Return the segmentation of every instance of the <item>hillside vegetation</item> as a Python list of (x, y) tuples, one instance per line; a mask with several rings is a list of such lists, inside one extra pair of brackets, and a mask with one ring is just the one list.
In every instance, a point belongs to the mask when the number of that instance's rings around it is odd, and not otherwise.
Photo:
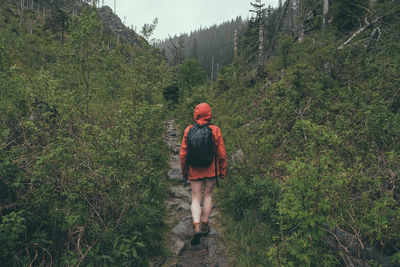
[(18, 1), (0, 1), (0, 179), (0, 261), (3, 266), (146, 266), (151, 258), (164, 253), (162, 246), (165, 210), (163, 201), (167, 191), (164, 179), (166, 173), (168, 153), (163, 136), (164, 113), (161, 107), (163, 86), (171, 79), (171, 71), (158, 52), (141, 37), (133, 44), (126, 42), (100, 20), (96, 9), (79, 1), (27, 1), (22, 12)]
[[(323, 32), (322, 15), (315, 12), (313, 20), (306, 21), (314, 27), (299, 41), (297, 32), (286, 33), (281, 29), (277, 34), (272, 56), (265, 62), (263, 72), (258, 76), (255, 69), (248, 71), (247, 53), (239, 53), (231, 65), (225, 67), (219, 72), (213, 91), (206, 86), (194, 86), (181, 100), (179, 116), (182, 126), (192, 121), (191, 113), (197, 102), (209, 102), (213, 110), (214, 122), (221, 127), (229, 156), (228, 177), (218, 189), (217, 205), (223, 210), (223, 220), (232, 255), (238, 266), (351, 266), (371, 265), (400, 266), (400, 92), (400, 7), (397, 1), (379, 1), (370, 7), (370, 1), (361, 1), (331, 1), (329, 14), (331, 22)], [(301, 23), (309, 10), (316, 9), (321, 1), (294, 1), (302, 4), (297, 19)], [(367, 23), (378, 17), (379, 21), (366, 27), (349, 42), (343, 45), (346, 40), (356, 33)], [(248, 31), (256, 32), (250, 25)]]
[[(175, 47), (172, 66), (168, 65), (162, 52), (122, 24), (109, 8), (98, 9), (79, 0), (62, 1), (58, 0), (19, 1), (2, 0), (0, 6), (0, 261), (3, 266), (148, 266), (156, 258), (165, 255), (166, 211), (164, 201), (167, 195), (166, 177), (168, 150), (164, 140), (164, 123), (167, 115), (174, 114), (181, 131), (193, 120), (193, 109), (200, 102), (209, 102), (213, 110), (213, 122), (221, 128), (228, 153), (228, 175), (217, 189), (216, 204), (221, 212), (221, 223), (235, 266), (400, 266), (400, 2), (393, 0), (286, 0), (247, 22), (239, 20), (220, 26), (221, 38), (208, 49), (195, 49), (195, 34), (204, 34), (204, 41), (213, 39), (201, 30), (190, 36), (191, 50), (181, 51), (183, 43)], [(234, 26), (239, 28), (237, 56), (233, 54), (231, 42), (227, 53), (224, 41), (231, 38)], [(212, 73), (202, 65), (216, 51), (220, 54), (220, 68), (214, 67)], [(142, 31), (146, 38), (150, 37), (155, 24)], [(259, 46), (260, 26), (263, 30), (264, 42)], [(218, 30), (215, 26), (208, 32), (215, 35)]]

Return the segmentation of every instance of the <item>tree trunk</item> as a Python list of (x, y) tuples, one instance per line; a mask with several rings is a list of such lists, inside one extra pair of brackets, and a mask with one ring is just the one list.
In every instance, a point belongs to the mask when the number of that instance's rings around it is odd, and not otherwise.
[(65, 36), (64, 38), (65, 33), (64, 35), (65, 29), (65, 23), (63, 19), (62, 23), (61, 32), (62, 30), (61, 43), (62, 48), (64, 46), (64, 42)]
[(376, 3), (376, 0), (369, 0), (369, 5), (371, 9)]
[(304, 25), (303, 23), (301, 24), (300, 33), (298, 38), (298, 42), (300, 43), (303, 42), (304, 38)]
[(328, 24), (328, 20), (327, 15), (329, 8), (329, 0), (323, 0), (323, 31), (325, 32), (327, 30)]
[(22, 23), (23, 18), (24, 4), (24, 0), (21, 0), (21, 5), (20, 20), (21, 25)]
[(213, 78), (214, 70), (214, 55), (212, 55), (212, 59), (211, 72), (211, 90), (213, 90), (213, 82), (214, 76)]
[(297, 23), (298, 23), (296, 27), (299, 35), (298, 40), (299, 44), (300, 43), (304, 40), (304, 25), (303, 12), (302, 7), (301, 0), (298, 0), (297, 3), (297, 10), (296, 17), (300, 18)]
[(263, 29), (261, 18), (260, 17), (259, 34), (259, 40), (258, 57), (258, 64), (257, 71), (258, 75), (262, 75), (264, 71), (264, 58), (263, 54), (264, 46)]

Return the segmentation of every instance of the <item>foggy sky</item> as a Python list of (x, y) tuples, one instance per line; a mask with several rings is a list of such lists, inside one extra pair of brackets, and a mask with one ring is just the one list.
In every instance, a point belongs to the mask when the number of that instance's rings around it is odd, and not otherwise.
[[(249, 10), (251, 7), (250, 2), (256, 2), (248, 0), (115, 0), (116, 4), (117, 14), (125, 24), (127, 26), (133, 26), (139, 33), (144, 23), (152, 23), (156, 16), (159, 20), (158, 25), (152, 37), (160, 39), (168, 38), (168, 34), (173, 35), (183, 33), (188, 33), (201, 27), (205, 28), (214, 24), (219, 24), (225, 21), (233, 19), (240, 15), (244, 18), (251, 17)], [(265, 5), (277, 6), (278, 0), (261, 0)], [(114, 0), (104, 0), (105, 5), (110, 6), (114, 11)]]

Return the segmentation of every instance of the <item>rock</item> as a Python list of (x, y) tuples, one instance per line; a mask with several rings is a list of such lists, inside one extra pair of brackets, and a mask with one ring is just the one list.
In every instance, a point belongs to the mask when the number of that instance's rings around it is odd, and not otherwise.
[(219, 214), (219, 212), (215, 210), (213, 210), (212, 212), (211, 210), (210, 217), (211, 218), (213, 218)]
[(177, 211), (181, 210), (188, 211), (191, 209), (191, 205), (188, 203), (181, 203), (176, 209)]
[(176, 137), (178, 135), (174, 132), (169, 132), (168, 135), (172, 137)]
[(218, 232), (215, 228), (211, 228), (209, 235), (217, 235), (218, 233)]
[(141, 46), (146, 43), (146, 41), (132, 30), (127, 27), (122, 23), (120, 18), (116, 15), (114, 13), (111, 8), (107, 6), (104, 6), (100, 8), (99, 7), (98, 12), (99, 16), (104, 25), (108, 27), (111, 31), (115, 32), (121, 39), (121, 40), (130, 44), (133, 45)]
[(241, 161), (243, 159), (244, 155), (243, 151), (240, 149), (236, 151), (231, 157), (233, 162), (237, 161)]
[(218, 244), (217, 243), (214, 239), (210, 239), (209, 241), (209, 245), (208, 252), (210, 253), (208, 253), (211, 258), (212, 258), (216, 257), (218, 248)]
[(177, 156), (179, 157), (175, 157), (179, 160), (180, 160), (179, 156), (180, 150), (180, 148), (176, 146), (172, 145), (171, 146), (170, 144), (169, 149), (172, 155)]
[(280, 76), (281, 80), (282, 79), (286, 76), (286, 71), (287, 70), (281, 69)]
[(190, 226), (184, 221), (182, 221), (172, 229), (172, 232), (176, 235), (188, 235), (186, 234), (191, 233), (191, 229), (187, 226)]
[(173, 209), (179, 205), (179, 203), (177, 202), (171, 201), (167, 201), (166, 204), (167, 204), (167, 208), (169, 209)]
[(168, 249), (177, 256), (181, 253), (185, 246), (185, 242), (184, 242), (177, 237), (176, 236), (172, 236), (169, 241)]
[(387, 267), (394, 267), (399, 265), (391, 262), (389, 256), (383, 254), (377, 249), (373, 247), (366, 245), (362, 246), (359, 241), (357, 237), (339, 228), (331, 228), (330, 231), (335, 234), (335, 238), (328, 236), (325, 241), (331, 248), (335, 250), (339, 253), (344, 253), (341, 247), (337, 245), (337, 239), (345, 247), (347, 248), (349, 253), (346, 253), (347, 259), (350, 262), (346, 263), (350, 266), (352, 264), (355, 266), (361, 266), (366, 265), (368, 261), (372, 261), (380, 266)]
[(201, 244), (208, 250), (208, 255), (212, 258), (216, 257), (217, 256), (218, 246), (218, 242), (215, 240), (211, 238), (202, 238)]
[(170, 169), (167, 174), (169, 179), (176, 180), (182, 180), (182, 175), (180, 170), (178, 169)]
[(173, 187), (171, 188), (171, 192), (175, 197), (180, 198), (184, 198), (189, 199), (191, 198), (191, 194), (187, 191), (186, 191), (184, 187), (180, 186), (181, 187)]
[(190, 212), (189, 214), (188, 214), (181, 219), (183, 220), (187, 220), (191, 221), (192, 220), (192, 216)]
[(173, 152), (175, 155), (179, 155), (180, 153), (180, 146), (177, 147), (176, 146)]

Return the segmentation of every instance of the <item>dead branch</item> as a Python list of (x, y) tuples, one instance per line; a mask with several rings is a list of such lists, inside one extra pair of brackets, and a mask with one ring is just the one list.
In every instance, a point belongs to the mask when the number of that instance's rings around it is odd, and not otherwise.
[(126, 209), (128, 205), (128, 202), (125, 202), (123, 209), (121, 212), (121, 213), (116, 224), (114, 228), (115, 231), (117, 227), (118, 227), (123, 215), (124, 214)]
[(100, 215), (96, 209), (87, 198), (84, 194), (85, 201), (86, 200), (91, 207), (95, 212), (96, 214), (99, 218), (105, 228), (107, 228), (107, 227), (104, 222)]
[(169, 39), (171, 43), (172, 44), (174, 49), (177, 50), (178, 49), (177, 44), (176, 46), (171, 36), (169, 35), (168, 34), (169, 38)]
[(371, 26), (376, 23), (381, 19), (384, 17), (382, 16), (375, 18), (372, 22), (368, 22), (367, 18), (365, 18), (365, 25), (358, 30), (349, 38), (336, 49), (342, 50), (346, 45), (347, 45), (357, 36), (365, 30), (369, 28)]
[[(363, 250), (365, 249), (364, 245), (361, 240), (360, 235), (360, 231), (357, 231), (350, 223), (345, 220), (342, 213), (340, 214), (343, 222), (351, 228), (354, 234), (354, 236), (357, 240)], [(352, 213), (348, 211), (347, 212), (347, 213), (353, 222), (356, 223), (356, 221), (352, 214), (353, 212), (354, 214), (353, 208), (351, 203), (350, 206)], [(337, 229), (341, 231), (345, 232), (345, 231), (337, 226)]]
[(378, 42), (380, 40), (381, 36), (381, 31), (379, 27), (375, 28), (377, 29), (379, 34), (377, 40)]
[(52, 257), (49, 251), (38, 244), (36, 243), (31, 243), (34, 245), (38, 247), (44, 251), (49, 255), (50, 259), (50, 264), (49, 266), (51, 267), (52, 265)]
[(32, 267), (32, 265), (36, 260), (38, 257), (38, 253), (36, 249), (35, 250), (35, 254), (34, 258), (29, 265), (29, 267)]
[(98, 242), (99, 238), (95, 241), (94, 240), (94, 244), (93, 242), (92, 244), (87, 250), (85, 253), (80, 259), (77, 265), (77, 267), (79, 267), (84, 258), (85, 258), (90, 251), (97, 242)]
[(83, 254), (80, 247), (80, 241), (83, 235), (84, 229), (84, 227), (79, 227), (79, 231), (77, 243), (77, 248), (79, 252), (81, 255), (82, 257), (83, 255)]
[(338, 253), (339, 255), (342, 259), (346, 266), (347, 267), (355, 267), (354, 263), (351, 260), (348, 254), (342, 253), (344, 252), (340, 252)]
[(322, 227), (319, 226), (320, 229), (329, 233), (335, 238), (341, 248), (348, 254), (349, 252), (348, 248), (343, 245), (340, 241), (337, 235), (328, 229), (326, 229)]
[(311, 102), (312, 98), (310, 96), (307, 100), (305, 107), (296, 109), (295, 112), (301, 120), (302, 119), (304, 118), (304, 115), (310, 107), (311, 106)]
[[(358, 30), (348, 39), (337, 48), (337, 49), (341, 50), (342, 49), (348, 44), (357, 36), (365, 30), (367, 29), (376, 23), (384, 17), (390, 16), (391, 15), (397, 12), (400, 6), (394, 6), (391, 8), (391, 12), (384, 14), (380, 16), (375, 16), (387, 7), (394, 3), (395, 3), (396, 0), (392, 0), (384, 5), (380, 8), (376, 10), (371, 14), (370, 13), (370, 17), (375, 17), (375, 18), (372, 22), (368, 22), (368, 20), (366, 16), (364, 19), (365, 23), (363, 27), (362, 27)], [(380, 39), (381, 33), (380, 29), (378, 28), (379, 33), (379, 37), (378, 40)]]
[(389, 105), (393, 104), (393, 102), (398, 93), (399, 93), (400, 89), (400, 88), (398, 88), (394, 95), (392, 97), (388, 102), (388, 104), (391, 104)]

